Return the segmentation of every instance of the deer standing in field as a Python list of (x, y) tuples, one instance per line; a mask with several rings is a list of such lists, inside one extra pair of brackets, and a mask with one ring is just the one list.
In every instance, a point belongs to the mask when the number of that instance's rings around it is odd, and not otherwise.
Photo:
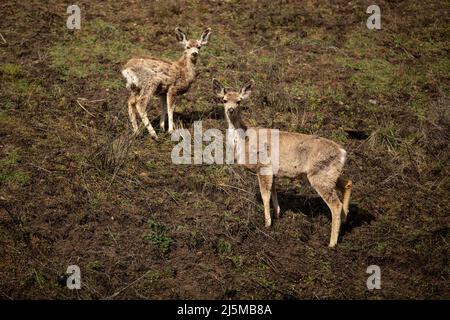
[(184, 49), (182, 57), (178, 60), (174, 62), (152, 57), (136, 57), (129, 60), (123, 68), (122, 73), (127, 82), (127, 87), (131, 92), (128, 101), (128, 106), (129, 116), (135, 135), (139, 131), (136, 119), (136, 113), (138, 113), (143, 123), (153, 138), (157, 140), (157, 136), (147, 116), (146, 108), (149, 101), (152, 96), (158, 96), (162, 106), (160, 121), (160, 127), (164, 132), (166, 113), (168, 116), (168, 132), (173, 132), (173, 119), (174, 103), (177, 96), (183, 94), (188, 91), (196, 76), (195, 69), (198, 54), (201, 47), (207, 43), (211, 32), (210, 28), (204, 31), (199, 40), (187, 40), (186, 36), (178, 27), (175, 30), (178, 41), (183, 45)]
[[(247, 162), (242, 165), (257, 173), (261, 195), (264, 204), (265, 226), (270, 227), (272, 223), (270, 211), (270, 199), (272, 198), (276, 219), (280, 217), (280, 211), (275, 184), (275, 177), (288, 177), (293, 178), (306, 175), (311, 185), (326, 203), (331, 211), (332, 223), (329, 246), (334, 247), (337, 242), (342, 218), (345, 222), (347, 218), (352, 187), (352, 181), (340, 178), (346, 158), (346, 151), (338, 144), (330, 140), (317, 136), (279, 131), (277, 137), (278, 139), (276, 149), (268, 138), (263, 141), (268, 144), (265, 148), (279, 151), (276, 157), (278, 167), (274, 171), (274, 161), (262, 163), (258, 161), (254, 164)], [(247, 127), (241, 118), (241, 101), (247, 99), (251, 93), (253, 81), (245, 85), (239, 92), (226, 90), (224, 86), (217, 80), (213, 78), (213, 86), (215, 94), (221, 99), (224, 105), (225, 118), (228, 124), (228, 133), (233, 132), (238, 144), (242, 142), (244, 153), (258, 149), (251, 145), (247, 133), (251, 129), (258, 132), (268, 129)], [(260, 135), (256, 135), (256, 144), (263, 143)], [(337, 193), (337, 189), (342, 193), (343, 201), (341, 202)]]

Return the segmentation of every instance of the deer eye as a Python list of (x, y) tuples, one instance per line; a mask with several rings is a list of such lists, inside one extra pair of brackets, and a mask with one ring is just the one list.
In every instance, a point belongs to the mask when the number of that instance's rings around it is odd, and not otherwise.
[(225, 98), (223, 100), (224, 103), (227, 103), (228, 100)]
[(236, 105), (240, 105), (241, 101), (242, 100), (238, 100), (236, 103), (238, 104)]

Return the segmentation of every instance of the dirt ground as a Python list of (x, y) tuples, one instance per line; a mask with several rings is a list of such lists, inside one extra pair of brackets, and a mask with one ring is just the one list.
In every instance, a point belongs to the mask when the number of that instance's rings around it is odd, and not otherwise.
[[(66, 28), (67, 1), (14, 1), (0, 2), (0, 299), (334, 299), (450, 299), (449, 243), (450, 239), (449, 195), (450, 115), (449, 107), (450, 59), (448, 1), (377, 1), (382, 13), (382, 30), (369, 30), (366, 26), (368, 1), (209, 0), (205, 1), (76, 1), (81, 9), (81, 30), (70, 30)], [(329, 248), (330, 212), (306, 182), (280, 179), (278, 190), (283, 216), (269, 229), (264, 228), (263, 210), (255, 175), (239, 167), (216, 165), (174, 165), (170, 158), (173, 143), (169, 134), (158, 132), (160, 139), (157, 143), (145, 133), (133, 140), (126, 105), (128, 92), (119, 71), (130, 56), (142, 53), (176, 60), (182, 53), (173, 31), (177, 25), (191, 37), (198, 37), (207, 26), (213, 28), (209, 44), (201, 49), (197, 66), (198, 76), (190, 91), (178, 99), (175, 116), (176, 126), (192, 129), (194, 121), (203, 120), (203, 128), (227, 128), (221, 105), (213, 95), (211, 81), (214, 76), (235, 89), (253, 77), (257, 86), (242, 115), (248, 124), (325, 136), (343, 145), (349, 153), (345, 173), (354, 183), (349, 219), (334, 250)], [(69, 290), (66, 286), (66, 269), (71, 264), (81, 268), (82, 290)], [(381, 271), (381, 290), (368, 290), (366, 268), (377, 264)], [(154, 124), (158, 124), (159, 108), (153, 100), (147, 109)]]

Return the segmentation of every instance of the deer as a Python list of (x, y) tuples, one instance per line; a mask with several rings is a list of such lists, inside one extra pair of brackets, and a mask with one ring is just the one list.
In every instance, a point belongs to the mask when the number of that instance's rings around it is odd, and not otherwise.
[(136, 119), (138, 114), (153, 139), (158, 140), (157, 135), (148, 118), (146, 110), (151, 97), (156, 95), (159, 99), (162, 107), (159, 125), (163, 132), (165, 127), (166, 114), (168, 117), (168, 132), (170, 133), (174, 130), (173, 117), (176, 97), (187, 92), (194, 81), (196, 76), (195, 68), (200, 48), (208, 43), (211, 32), (210, 28), (206, 29), (202, 34), (199, 39), (193, 40), (187, 40), (186, 34), (177, 27), (175, 33), (178, 41), (180, 42), (184, 49), (182, 56), (176, 61), (171, 61), (149, 56), (140, 56), (131, 58), (125, 65), (121, 72), (126, 81), (126, 86), (130, 93), (128, 101), (128, 112), (134, 134), (138, 134), (139, 128)]
[[(341, 176), (346, 159), (347, 152), (337, 143), (328, 139), (314, 135), (310, 135), (283, 131), (277, 131), (278, 137), (276, 149), (272, 140), (264, 139), (267, 149), (277, 150), (277, 170), (274, 170), (274, 161), (269, 161), (262, 163), (259, 159), (254, 163), (250, 163), (246, 160), (241, 164), (257, 174), (261, 196), (264, 207), (265, 225), (268, 229), (272, 224), (270, 209), (271, 198), (276, 219), (280, 218), (280, 207), (278, 202), (275, 179), (280, 177), (297, 178), (306, 176), (311, 185), (328, 206), (331, 212), (332, 223), (329, 244), (331, 248), (336, 246), (338, 239), (341, 222), (346, 222), (349, 210), (349, 205), (352, 188), (352, 181), (345, 179)], [(227, 133), (232, 135), (238, 144), (242, 143), (243, 147), (240, 152), (248, 153), (256, 148), (251, 143), (262, 143), (260, 135), (256, 135), (256, 140), (251, 141), (246, 133), (251, 129), (257, 132), (268, 129), (248, 127), (241, 118), (241, 102), (249, 98), (255, 83), (252, 79), (238, 91), (227, 90), (217, 79), (213, 79), (213, 91), (217, 97), (221, 99), (223, 104), (225, 117), (228, 125)], [(337, 190), (342, 194), (342, 203), (339, 198)], [(236, 149), (233, 153), (234, 157), (238, 156)]]

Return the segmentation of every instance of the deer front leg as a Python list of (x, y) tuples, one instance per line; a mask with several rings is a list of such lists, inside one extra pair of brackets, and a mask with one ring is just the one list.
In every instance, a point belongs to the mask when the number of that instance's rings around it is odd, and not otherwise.
[(172, 132), (174, 128), (173, 123), (173, 118), (174, 104), (176, 95), (172, 92), (169, 91), (167, 94), (167, 104), (168, 122), (168, 132), (170, 133)]
[(161, 108), (162, 108), (161, 111), (160, 122), (159, 124), (162, 131), (166, 130), (165, 129), (165, 122), (167, 111), (167, 95), (162, 95), (160, 96)]
[(261, 195), (263, 202), (264, 206), (265, 222), (265, 227), (270, 227), (272, 223), (271, 219), (270, 208), (270, 199), (273, 180), (273, 176), (271, 175), (264, 175), (258, 174), (258, 178)]
[(272, 184), (271, 194), (272, 198), (272, 202), (274, 207), (275, 215), (275, 216), (278, 220), (280, 216), (280, 207), (278, 202), (276, 189), (275, 185), (275, 181), (273, 181)]

